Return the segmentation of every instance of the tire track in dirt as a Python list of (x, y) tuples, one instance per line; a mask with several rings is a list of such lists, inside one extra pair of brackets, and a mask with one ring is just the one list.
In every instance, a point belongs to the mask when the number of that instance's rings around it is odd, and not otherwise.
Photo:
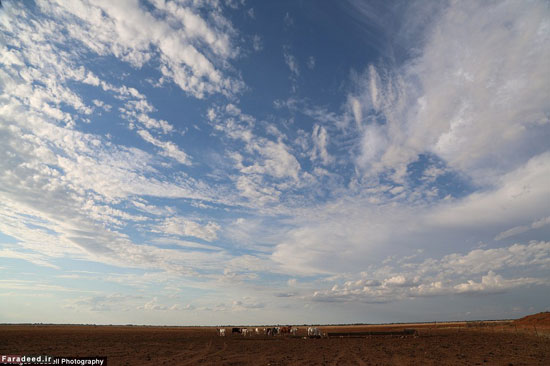
[[(191, 366), (196, 365), (199, 361), (203, 360), (209, 356), (210, 355), (211, 355), (210, 351), (212, 347), (212, 340), (210, 339), (208, 343), (204, 349), (197, 354), (184, 360), (180, 365), (187, 365)], [(224, 344), (225, 346), (225, 341)]]
[(341, 362), (346, 356), (346, 351), (342, 348), (344, 347), (339, 347), (339, 349), (338, 353), (331, 363), (330, 365), (333, 366), (345, 365), (345, 362)]
[[(154, 360), (154, 365), (165, 364), (172, 364), (176, 363), (179, 365), (196, 365), (200, 360), (204, 360), (210, 353), (212, 346), (212, 340), (209, 340), (205, 348), (194, 355), (191, 353), (194, 352), (188, 349), (184, 351), (173, 354), (168, 357), (163, 358)], [(226, 348), (225, 341), (222, 351)], [(215, 353), (219, 353), (219, 351)]]
[(209, 356), (211, 357), (212, 356), (216, 356), (220, 354), (221, 354), (226, 351), (227, 347), (227, 342), (224, 341), (224, 343), (222, 349), (219, 350), (215, 352), (210, 354)]

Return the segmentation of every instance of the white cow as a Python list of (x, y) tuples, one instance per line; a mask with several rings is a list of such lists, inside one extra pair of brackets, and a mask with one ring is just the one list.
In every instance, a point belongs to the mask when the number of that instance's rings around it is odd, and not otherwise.
[(249, 329), (245, 328), (243, 328), (242, 327), (241, 332), (243, 336), (248, 336), (250, 333)]
[(226, 335), (226, 331), (225, 328), (222, 328), (218, 329), (218, 335), (220, 336), (224, 336)]
[(255, 332), (258, 336), (260, 333), (260, 329), (259, 328), (255, 328)]
[(320, 337), (321, 335), (321, 334), (320, 330), (316, 327), (308, 327), (307, 334), (308, 332), (308, 336), (313, 337)]
[(293, 327), (290, 329), (290, 333), (294, 336), (296, 336), (298, 329), (299, 328)]

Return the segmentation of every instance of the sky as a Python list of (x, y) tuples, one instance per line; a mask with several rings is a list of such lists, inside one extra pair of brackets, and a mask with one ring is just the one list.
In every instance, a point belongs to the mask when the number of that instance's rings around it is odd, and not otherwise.
[(548, 1), (400, 1), (104, 0), (3, 1), (0, 11), (0, 321), (4, 323), (67, 323), (183, 325), (372, 323), (515, 318), (550, 309), (550, 7)]

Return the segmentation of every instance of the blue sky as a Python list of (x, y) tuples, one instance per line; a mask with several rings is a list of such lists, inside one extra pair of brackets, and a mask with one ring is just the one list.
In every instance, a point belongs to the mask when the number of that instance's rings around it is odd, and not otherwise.
[(308, 1), (137, 0), (103, 1), (62, 0), (25, 2), (3, 1), (0, 10), (0, 250), (0, 322), (179, 324), (229, 324), (387, 322), (511, 318), (549, 309), (550, 247), (550, 66), (550, 9), (545, 1), (454, 2)]

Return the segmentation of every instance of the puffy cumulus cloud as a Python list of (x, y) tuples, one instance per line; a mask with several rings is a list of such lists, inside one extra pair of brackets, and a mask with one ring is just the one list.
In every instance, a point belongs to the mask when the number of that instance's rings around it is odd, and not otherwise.
[[(149, 62), (155, 62), (165, 79), (174, 81), (181, 89), (198, 98), (202, 98), (205, 94), (220, 93), (229, 95), (237, 92), (244, 87), (241, 81), (224, 76), (223, 71), (219, 68), (227, 60), (237, 55), (237, 48), (233, 46), (231, 37), (236, 34), (229, 21), (222, 16), (218, 8), (205, 6), (204, 10), (170, 1), (152, 1), (155, 12), (150, 12), (136, 0), (112, 3), (108, 1), (67, 1), (62, 0), (54, 2), (37, 1), (40, 10), (51, 17), (55, 22), (66, 25), (64, 32), (70, 36), (72, 41), (77, 41), (84, 45), (91, 51), (102, 56), (111, 55), (130, 63), (135, 67), (140, 67)], [(200, 15), (203, 11), (211, 16), (205, 17)]]
[(155, 228), (162, 233), (180, 236), (189, 236), (198, 238), (210, 242), (216, 240), (218, 237), (218, 231), (222, 228), (217, 223), (209, 222), (204, 225), (199, 224), (195, 221), (176, 216), (167, 218)]
[(537, 284), (542, 284), (547, 285), (548, 283), (547, 279), (529, 278), (505, 279), (501, 276), (494, 273), (493, 271), (489, 271), (486, 276), (482, 276), (480, 283), (470, 280), (466, 283), (455, 285), (454, 288), (458, 293), (483, 293), (504, 292), (509, 289), (521, 286)]
[[(545, 274), (550, 270), (550, 242), (532, 242), (526, 245), (516, 244), (509, 247), (496, 249), (477, 249), (465, 254), (454, 253), (439, 259), (428, 258), (419, 264), (406, 259), (396, 262), (386, 262), (386, 266), (380, 266), (361, 273), (358, 279), (334, 285), (329, 290), (319, 290), (306, 297), (314, 301), (329, 302), (351, 302), (355, 301), (373, 303), (397, 301), (410, 298), (456, 294), (485, 294), (505, 292), (520, 287), (536, 285), (549, 286), (550, 282)], [(509, 271), (513, 269), (527, 269), (533, 271), (536, 267), (539, 271), (539, 277), (524, 277), (508, 278), (494, 271)]]
[[(438, 10), (438, 17), (426, 28), (415, 57), (407, 62), (397, 71), (390, 71), (383, 67), (369, 66), (358, 82), (362, 91), (350, 97), (350, 107), (363, 135), (357, 165), (373, 175), (386, 170), (401, 171), (421, 153), (432, 152), (445, 160), (449, 166), (470, 176), (478, 183), (491, 184), (496, 177), (522, 164), (531, 157), (547, 149), (549, 108), (545, 96), (550, 93), (550, 86), (546, 60), (550, 57), (548, 18), (550, 13), (544, 2), (532, 1), (528, 5), (510, 1), (495, 3), (475, 3), (453, 2)], [(410, 25), (422, 16), (413, 14), (404, 24)]]

